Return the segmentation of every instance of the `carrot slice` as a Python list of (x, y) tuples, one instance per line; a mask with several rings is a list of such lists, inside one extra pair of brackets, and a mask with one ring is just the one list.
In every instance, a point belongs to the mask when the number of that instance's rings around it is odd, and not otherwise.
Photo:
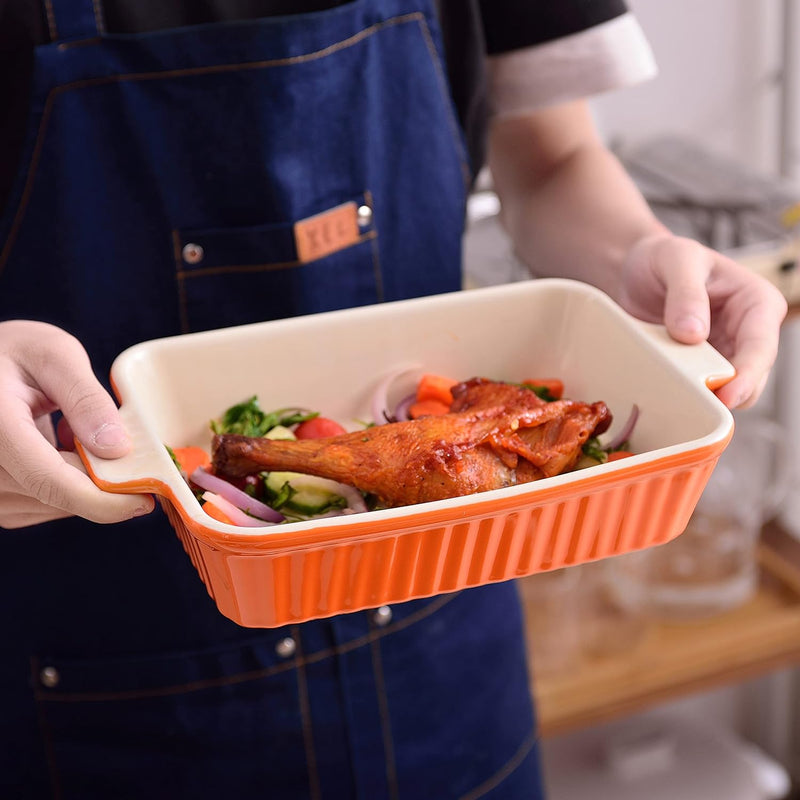
[(562, 380), (555, 378), (534, 378), (522, 380), (521, 384), (531, 386), (536, 388), (540, 387), (545, 388), (552, 399), (556, 400), (562, 398), (564, 389), (564, 385)]
[(607, 461), (609, 462), (629, 457), (634, 455), (634, 453), (629, 451), (620, 450), (618, 451), (613, 451), (608, 454)]
[(202, 507), (206, 514), (219, 521), (229, 524), (235, 524), (227, 515), (213, 504), (206, 502)]
[(450, 409), (450, 405), (433, 399), (428, 399), (412, 404), (409, 408), (409, 416), (413, 419), (417, 419), (424, 416), (428, 416), (443, 415), (449, 413)]
[(416, 398), (417, 402), (433, 400), (445, 404), (449, 407), (453, 403), (452, 389), (459, 381), (443, 376), (434, 374), (423, 374), (418, 383)]
[(203, 448), (194, 446), (187, 446), (189, 447), (175, 448), (172, 450), (181, 468), (186, 475), (191, 475), (198, 467), (209, 468), (211, 463), (210, 456)]

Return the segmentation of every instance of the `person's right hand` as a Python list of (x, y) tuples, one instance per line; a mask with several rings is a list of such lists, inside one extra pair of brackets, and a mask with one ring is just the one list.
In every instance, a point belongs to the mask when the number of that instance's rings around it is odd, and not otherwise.
[[(50, 324), (28, 321), (0, 322), (0, 527), (10, 530), (73, 515), (101, 523), (117, 522), (151, 512), (155, 504), (150, 496), (114, 494), (101, 491), (87, 475), (77, 454), (70, 450), (74, 435), (86, 449), (100, 457), (117, 458), (129, 451), (129, 443), (114, 402), (95, 377), (85, 350), (73, 336)], [(59, 425), (59, 438), (66, 449), (58, 450), (51, 415), (57, 409), (64, 415)]]

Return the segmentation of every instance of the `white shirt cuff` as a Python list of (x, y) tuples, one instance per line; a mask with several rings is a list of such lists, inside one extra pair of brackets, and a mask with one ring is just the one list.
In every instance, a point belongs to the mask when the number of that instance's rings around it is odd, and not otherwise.
[(488, 57), (489, 105), (492, 116), (516, 116), (545, 107), (599, 94), (603, 92), (635, 84), (654, 77), (657, 73), (657, 67), (652, 50), (638, 22), (630, 12), (580, 32), (538, 45)]

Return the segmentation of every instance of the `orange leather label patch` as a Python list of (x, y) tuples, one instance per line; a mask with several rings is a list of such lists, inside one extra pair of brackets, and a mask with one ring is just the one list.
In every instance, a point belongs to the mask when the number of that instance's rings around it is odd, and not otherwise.
[(357, 218), (357, 207), (355, 202), (349, 202), (321, 213), (297, 222), (294, 226), (294, 233), (298, 258), (303, 263), (318, 259), (350, 246), (358, 241), (360, 236)]

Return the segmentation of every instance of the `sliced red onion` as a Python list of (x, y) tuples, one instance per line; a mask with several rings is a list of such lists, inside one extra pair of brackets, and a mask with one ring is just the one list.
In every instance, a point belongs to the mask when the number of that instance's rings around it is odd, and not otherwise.
[(259, 519), (249, 515), (227, 500), (223, 497), (207, 490), (202, 496), (205, 501), (217, 508), (230, 519), (233, 524), (245, 527), (271, 527), (274, 523)]
[(410, 419), (409, 412), (410, 407), (416, 400), (416, 394), (415, 392), (408, 395), (397, 404), (393, 413), (393, 417), (395, 421), (407, 421)]
[(296, 491), (320, 489), (342, 496), (347, 500), (348, 508), (355, 512), (364, 512), (368, 510), (363, 497), (359, 491), (351, 486), (328, 479), (315, 476), (298, 475), (291, 478), (290, 484)]
[(406, 374), (419, 370), (419, 366), (408, 366), (390, 372), (378, 385), (373, 394), (371, 402), (371, 409), (373, 420), (376, 425), (386, 424), (389, 411), (388, 393), (391, 386), (398, 378)]
[(631, 413), (622, 427), (615, 437), (606, 445), (604, 449), (609, 452), (615, 450), (625, 443), (630, 437), (633, 431), (639, 416), (639, 407), (635, 404), (633, 404)]
[(202, 467), (198, 467), (189, 477), (190, 481), (200, 487), (219, 495), (238, 508), (260, 519), (272, 522), (280, 522), (286, 519), (283, 515), (234, 486), (229, 482), (210, 473)]

